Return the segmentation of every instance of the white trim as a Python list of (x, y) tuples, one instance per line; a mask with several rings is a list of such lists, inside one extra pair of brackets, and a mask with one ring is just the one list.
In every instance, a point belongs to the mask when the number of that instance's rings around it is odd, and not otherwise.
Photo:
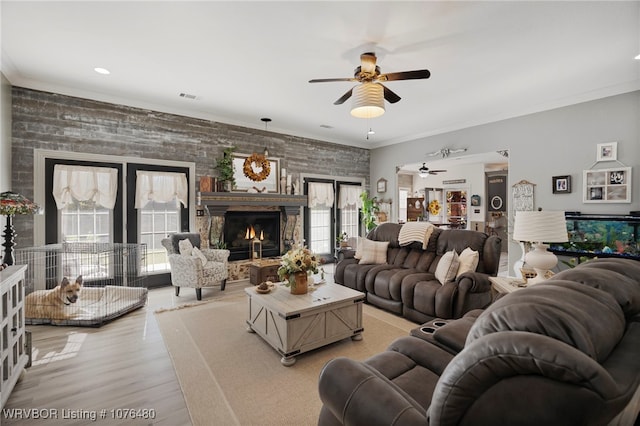
[[(44, 172), (46, 159), (56, 159), (85, 161), (118, 163), (122, 165), (123, 182), (126, 182), (127, 176), (126, 165), (130, 163), (145, 164), (189, 168), (189, 184), (189, 229), (195, 229), (195, 216), (196, 212), (195, 195), (196, 184), (195, 163), (191, 162), (122, 156), (77, 152), (71, 152), (41, 149), (35, 149), (33, 166), (34, 186), (34, 202), (41, 206), (45, 206), (45, 177)], [(40, 214), (34, 216), (33, 238), (34, 246), (45, 245), (45, 214)], [(127, 241), (126, 228), (127, 195), (126, 188), (123, 194), (123, 239)]]

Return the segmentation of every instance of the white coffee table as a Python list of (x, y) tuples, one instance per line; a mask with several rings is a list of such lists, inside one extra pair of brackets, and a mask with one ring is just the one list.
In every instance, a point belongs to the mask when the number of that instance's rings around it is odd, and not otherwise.
[(281, 363), (286, 366), (294, 365), (296, 356), (309, 351), (349, 337), (355, 340), (362, 340), (362, 307), (365, 297), (364, 293), (330, 282), (316, 286), (314, 290), (304, 295), (292, 295), (289, 288), (277, 282), (274, 290), (267, 294), (258, 294), (255, 287), (249, 287), (244, 290), (248, 296), (248, 331), (257, 333), (282, 355)]

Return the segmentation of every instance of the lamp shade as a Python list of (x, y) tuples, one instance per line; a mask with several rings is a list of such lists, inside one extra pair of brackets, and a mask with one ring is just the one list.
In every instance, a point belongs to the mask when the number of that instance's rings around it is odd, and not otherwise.
[(352, 106), (351, 115), (360, 118), (374, 118), (380, 116), (385, 113), (384, 102), (384, 90), (382, 85), (375, 83), (365, 82), (353, 88)]
[(565, 215), (563, 211), (517, 211), (515, 217), (513, 239), (517, 241), (532, 242), (568, 242), (568, 235), (566, 225)]
[(38, 213), (39, 209), (38, 205), (34, 203), (22, 195), (11, 191), (8, 191), (0, 193), (0, 215), (4, 215), (9, 216), (19, 214), (34, 214)]

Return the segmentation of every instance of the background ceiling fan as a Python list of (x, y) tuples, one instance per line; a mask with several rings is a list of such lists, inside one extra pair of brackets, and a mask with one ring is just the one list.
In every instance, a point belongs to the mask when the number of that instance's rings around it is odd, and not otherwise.
[(418, 169), (420, 177), (427, 177), (430, 175), (435, 175), (442, 172), (447, 172), (447, 170), (431, 170), (427, 167), (425, 163)]
[[(360, 55), (361, 65), (356, 68), (354, 72), (354, 77), (350, 78), (338, 78), (316, 79), (309, 80), (310, 83), (347, 81), (363, 83), (376, 83), (383, 87), (384, 95), (384, 99), (391, 103), (396, 103), (402, 98), (382, 84), (381, 82), (402, 80), (421, 79), (425, 79), (430, 77), (430, 72), (428, 69), (380, 74), (380, 67), (376, 65), (376, 58), (375, 53), (367, 52)], [(352, 96), (354, 88), (352, 88), (341, 97), (333, 103), (338, 106), (343, 103)]]

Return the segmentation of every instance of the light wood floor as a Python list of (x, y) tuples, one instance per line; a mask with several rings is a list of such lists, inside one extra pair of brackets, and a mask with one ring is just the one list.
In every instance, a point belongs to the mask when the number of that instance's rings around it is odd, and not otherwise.
[[(166, 349), (154, 316), (154, 311), (159, 308), (169, 308), (183, 304), (196, 302), (195, 290), (182, 288), (180, 297), (175, 296), (173, 286), (150, 290), (147, 305), (99, 328), (51, 326), (27, 326), (33, 337), (33, 366), (26, 371), (14, 389), (0, 417), (0, 425), (119, 425), (191, 425), (189, 414), (169, 355)], [(124, 408), (155, 410), (155, 419), (113, 419), (111, 410)], [(217, 287), (203, 290), (203, 300), (242, 292), (248, 281), (228, 283), (224, 292)], [(37, 410), (40, 415), (47, 413), (50, 417), (46, 422), (42, 419), (25, 419), (27, 412), (23, 411), (23, 419), (9, 419), (7, 409)], [(95, 412), (98, 418), (97, 422), (87, 418), (77, 420), (67, 418), (75, 413), (88, 417), (84, 411)], [(107, 414), (101, 419), (102, 409)]]

